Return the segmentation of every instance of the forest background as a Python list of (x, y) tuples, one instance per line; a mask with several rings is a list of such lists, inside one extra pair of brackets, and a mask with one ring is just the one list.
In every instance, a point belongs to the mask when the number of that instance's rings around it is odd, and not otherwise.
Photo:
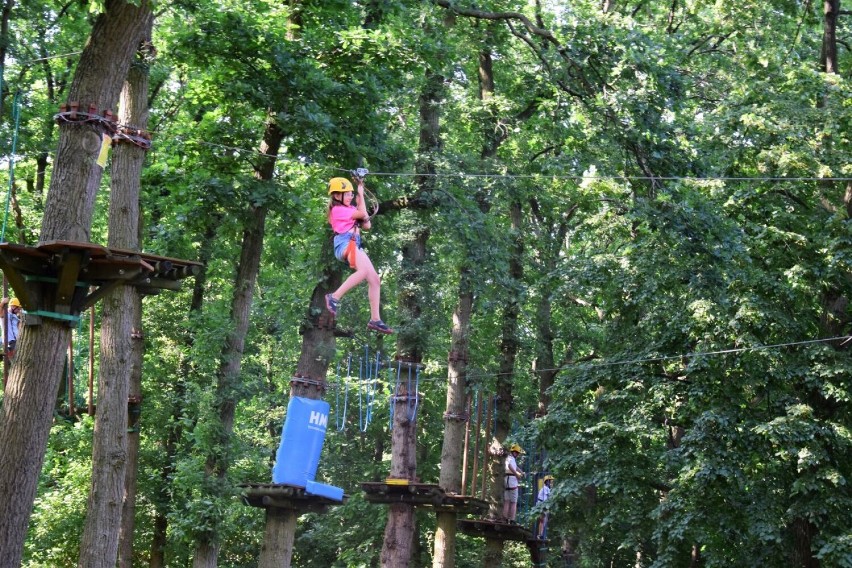
[[(140, 65), (148, 74), (151, 145), (142, 174), (140, 241), (145, 252), (204, 262), (204, 271), (180, 290), (145, 299), (138, 489), (131, 557), (134, 565), (190, 566), (201, 541), (216, 541), (222, 566), (255, 566), (263, 535), (263, 512), (240, 502), (238, 484), (268, 482), (305, 326), (315, 323), (311, 293), (337, 266), (327, 253), (326, 181), (361, 165), (370, 169), (367, 184), (383, 206), (364, 242), (383, 279), (384, 318), (422, 357), (417, 439), (418, 477), (438, 480), (453, 316), (469, 297), (467, 392), (493, 394), (510, 384), (510, 439), (535, 450), (521, 467), (555, 475), (550, 532), (577, 566), (852, 566), (849, 307), (852, 292), (851, 13), (839, 1), (650, 2), (446, 1), (162, 2), (154, 6), (152, 47)], [(101, 4), (5, 0), (0, 41), (6, 241), (36, 245), (58, 137), (57, 114)], [(332, 423), (320, 465), (319, 478), (347, 490), (347, 504), (300, 518), (294, 566), (377, 566), (386, 510), (363, 501), (358, 482), (384, 479), (389, 471), (389, 384), (379, 389), (369, 425), (358, 412), (359, 385), (339, 370), (368, 344), (364, 290), (347, 295), (338, 325), (356, 330), (352, 338), (338, 338), (330, 367)], [(67, 420), (68, 393), (60, 393), (24, 551), (24, 566), (69, 566), (79, 558), (93, 466), (93, 416)], [(260, 261), (235, 380), (222, 386), (223, 370), (231, 361), (246, 235), (260, 231)], [(90, 353), (85, 313), (75, 339), (77, 407), (86, 407), (85, 367), (102, 356), (97, 342)], [(413, 566), (431, 565), (434, 517), (418, 512)], [(109, 167), (94, 209), (91, 242), (108, 242)], [(482, 543), (459, 535), (456, 565), (479, 566)], [(509, 549), (505, 565), (529, 565), (522, 549)], [(226, 475), (209, 476), (210, 455), (227, 462)], [(276, 129), (281, 148), (267, 153), (268, 125)], [(257, 175), (268, 156), (274, 155), (273, 176)], [(233, 405), (233, 424), (223, 423), (222, 406)]]

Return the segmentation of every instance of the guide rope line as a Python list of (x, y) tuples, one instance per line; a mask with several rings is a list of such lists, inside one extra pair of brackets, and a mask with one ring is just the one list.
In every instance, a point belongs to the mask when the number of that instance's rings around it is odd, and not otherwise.
[[(852, 182), (852, 176), (833, 176), (829, 177), (811, 176), (638, 176), (597, 174), (593, 175), (563, 174), (513, 174), (456, 172), (438, 173), (394, 172), (370, 172), (370, 175), (386, 177), (458, 177), (506, 179), (545, 179), (587, 181), (686, 181), (701, 182), (724, 181), (783, 182)], [(252, 154), (261, 157), (274, 158), (278, 161), (341, 172), (352, 173), (350, 169), (330, 165), (314, 160), (303, 158), (294, 159), (278, 154), (270, 154), (253, 149), (249, 149), (196, 139), (188, 139), (180, 135), (169, 136), (155, 130), (150, 132), (158, 134), (158, 139), (164, 141), (169, 140), (183, 144), (192, 143), (235, 152)], [(137, 128), (131, 125), (116, 124), (118, 127)]]

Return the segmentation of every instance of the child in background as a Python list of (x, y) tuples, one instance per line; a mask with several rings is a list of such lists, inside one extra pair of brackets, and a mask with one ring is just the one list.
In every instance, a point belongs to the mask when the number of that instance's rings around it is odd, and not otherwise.
[(366, 208), (363, 179), (356, 178), (358, 184), (356, 200), (351, 181), (344, 178), (332, 178), (327, 186), (330, 197), (328, 219), (335, 234), (334, 241), (334, 251), (337, 259), (348, 262), (351, 268), (355, 270), (341, 285), (337, 290), (325, 296), (326, 305), (329, 312), (336, 317), (343, 296), (350, 290), (362, 282), (367, 280), (369, 301), (371, 316), (366, 328), (385, 334), (390, 334), (394, 331), (382, 321), (380, 314), (380, 279), (371, 261), (361, 246), (361, 229), (368, 230), (372, 227)]
[(519, 444), (513, 443), (510, 447), (509, 454), (506, 458), (505, 463), (505, 475), (504, 492), (503, 515), (504, 519), (510, 523), (515, 523), (517, 511), (519, 487), (519, 478), (524, 477), (524, 472), (517, 466), (517, 459), (523, 451)]
[[(16, 298), (11, 299), (4, 297), (0, 302), (0, 324), (5, 341), (5, 348), (4, 352), (6, 357), (11, 360), (14, 356), (16, 348), (16, 342), (19, 335), (21, 324), (21, 315), (22, 309), (20, 301)], [(6, 337), (7, 331), (9, 336)]]

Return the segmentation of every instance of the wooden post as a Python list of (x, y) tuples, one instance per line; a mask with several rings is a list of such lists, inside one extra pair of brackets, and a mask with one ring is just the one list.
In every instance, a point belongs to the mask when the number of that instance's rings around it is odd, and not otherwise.
[(486, 493), (487, 485), (489, 460), (488, 459), (488, 448), (490, 443), (493, 407), (493, 397), (485, 397), (488, 405), (486, 413), (486, 428), (485, 441), (483, 445), (483, 470), (482, 477), (481, 498), (486, 500)]
[(482, 408), (482, 394), (478, 390), (476, 397), (476, 406), (477, 412), (475, 432), (475, 441), (473, 453), (474, 457), (472, 469), (472, 482), (470, 495), (476, 495), (477, 487), (478, 462), (480, 447)]
[[(462, 457), (463, 461), (462, 466), (461, 493), (464, 494), (466, 485), (468, 460), (468, 456), (470, 433), (470, 421), (467, 419), (465, 426), (465, 433)], [(471, 397), (468, 395), (466, 403), (466, 413), (470, 416), (471, 404)]]

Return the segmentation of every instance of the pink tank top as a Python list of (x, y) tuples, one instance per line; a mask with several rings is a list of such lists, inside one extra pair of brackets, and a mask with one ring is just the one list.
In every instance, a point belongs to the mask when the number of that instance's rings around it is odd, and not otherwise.
[(332, 228), (335, 233), (338, 234), (346, 233), (351, 231), (355, 225), (356, 221), (353, 217), (353, 214), (358, 210), (353, 206), (338, 205), (331, 208), (329, 215), (329, 221)]

